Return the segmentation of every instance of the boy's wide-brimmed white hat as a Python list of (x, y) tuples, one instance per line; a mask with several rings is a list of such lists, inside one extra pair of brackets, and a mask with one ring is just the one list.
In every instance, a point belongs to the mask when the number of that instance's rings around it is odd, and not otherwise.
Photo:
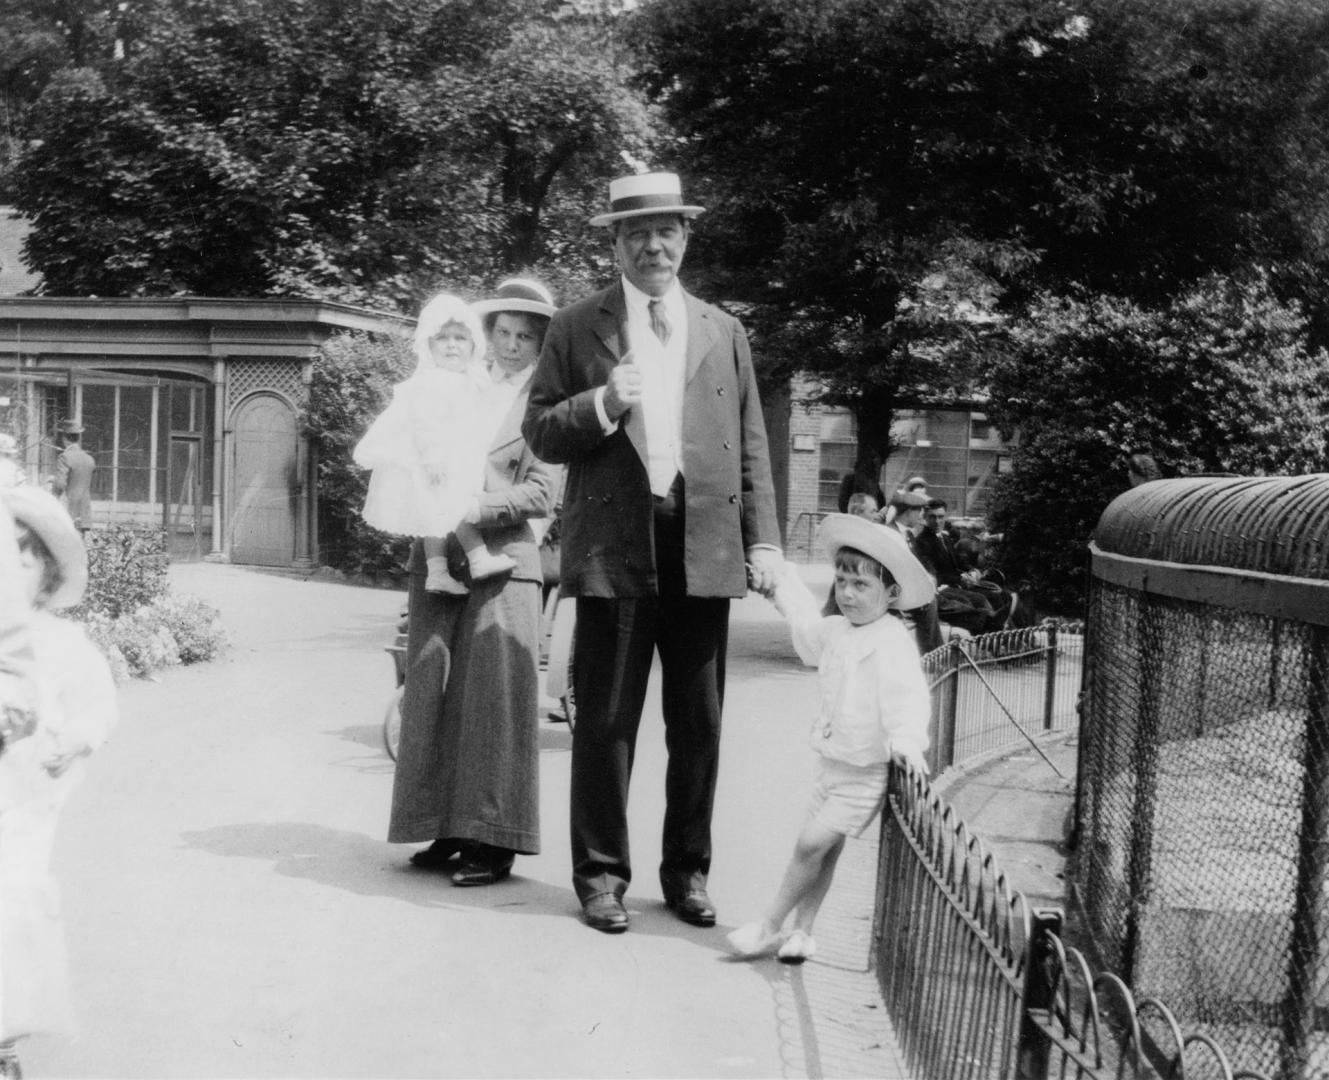
[(704, 212), (704, 207), (686, 204), (683, 199), (679, 175), (671, 172), (649, 172), (622, 177), (611, 181), (609, 186), (610, 210), (590, 218), (591, 226), (607, 225), (623, 219), (639, 216), (676, 213), (690, 219)]
[(472, 306), (488, 327), (491, 319), (499, 313), (512, 312), (535, 314), (549, 319), (556, 311), (551, 293), (544, 285), (531, 279), (512, 278), (504, 281), (496, 288), (493, 297), (475, 302)]
[(86, 550), (81, 537), (64, 505), (51, 493), (32, 485), (0, 489), (0, 499), (16, 522), (25, 526), (40, 538), (58, 565), (60, 582), (54, 592), (45, 599), (44, 607), (61, 608), (77, 605), (86, 590), (88, 578)]
[(927, 571), (910, 550), (903, 536), (896, 530), (854, 515), (844, 514), (830, 514), (822, 521), (817, 537), (832, 560), (841, 548), (852, 548), (876, 560), (887, 569), (900, 587), (901, 594), (896, 606), (905, 612), (929, 604), (935, 593), (935, 585)]

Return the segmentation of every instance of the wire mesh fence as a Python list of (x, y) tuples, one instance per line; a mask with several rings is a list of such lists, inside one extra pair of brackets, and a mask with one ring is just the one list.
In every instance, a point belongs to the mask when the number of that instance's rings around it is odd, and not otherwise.
[[(1165, 511), (1146, 491), (1115, 511), (1132, 515), (1116, 533), (1101, 525), (1089, 609), (1090, 652), (1079, 763), (1078, 846), (1072, 872), (1090, 938), (1104, 963), (1119, 972), (1137, 996), (1164, 999), (1180, 1021), (1224, 1046), (1236, 1067), (1287, 1080), (1329, 1076), (1329, 735), (1329, 628), (1329, 594), (1323, 581), (1253, 569), (1248, 551), (1258, 549), (1261, 522), (1283, 531), (1274, 552), (1296, 549), (1293, 481), (1171, 482)], [(1228, 566), (1186, 564), (1188, 554), (1214, 559), (1203, 537), (1224, 531)], [(1283, 494), (1280, 513), (1251, 515), (1249, 500)], [(1173, 522), (1190, 538), (1160, 552), (1157, 546)], [(1316, 491), (1329, 507), (1329, 476)], [(1215, 501), (1222, 512), (1204, 516)]]

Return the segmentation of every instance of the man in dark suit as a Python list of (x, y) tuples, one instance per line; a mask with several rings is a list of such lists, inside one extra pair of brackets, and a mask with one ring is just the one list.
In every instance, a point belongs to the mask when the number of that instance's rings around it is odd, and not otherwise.
[(63, 448), (57, 460), (57, 473), (52, 482), (52, 492), (63, 499), (70, 515), (80, 532), (86, 532), (91, 523), (91, 480), (96, 467), (95, 459), (81, 445), (82, 423), (76, 420), (65, 420), (60, 422), (58, 429)]
[(766, 438), (747, 337), (738, 320), (684, 292), (677, 278), (697, 206), (685, 205), (675, 174), (652, 173), (618, 179), (610, 184), (611, 209), (590, 222), (610, 226), (621, 281), (555, 314), (533, 379), (523, 432), (538, 457), (566, 466), (560, 583), (563, 594), (578, 597), (573, 682), (578, 711), (573, 745), (571, 795), (573, 878), (586, 924), (610, 934), (628, 929), (622, 898), (631, 879), (626, 809), (635, 742), (654, 653), (660, 653), (668, 765), (660, 882), (665, 902), (685, 922), (708, 927), (717, 919), (706, 889), (711, 857), (711, 819), (717, 773), (730, 598), (771, 588), (781, 553)]
[(981, 571), (965, 569), (961, 564), (954, 541), (946, 529), (947, 503), (938, 497), (927, 501), (924, 513), (924, 527), (915, 535), (914, 552), (937, 582), (937, 599), (941, 619), (976, 634), (998, 631), (1006, 627), (1016, 601), (1015, 595), (984, 579)]

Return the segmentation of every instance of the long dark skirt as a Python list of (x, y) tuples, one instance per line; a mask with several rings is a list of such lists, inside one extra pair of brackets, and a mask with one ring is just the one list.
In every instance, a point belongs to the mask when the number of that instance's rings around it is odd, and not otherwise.
[(539, 583), (503, 578), (476, 583), (467, 597), (424, 592), (422, 575), (412, 575), (405, 692), (402, 707), (402, 728), (394, 782), (388, 841), (400, 843), (452, 838), (479, 842), (525, 854), (540, 852), (538, 776), (538, 693)]

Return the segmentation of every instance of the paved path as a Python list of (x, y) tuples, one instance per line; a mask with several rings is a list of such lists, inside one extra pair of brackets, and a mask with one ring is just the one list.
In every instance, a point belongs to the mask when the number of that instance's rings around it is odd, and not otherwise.
[(235, 641), (225, 658), (121, 688), (122, 728), (97, 756), (62, 820), (56, 855), (82, 1025), (77, 1036), (32, 1038), (21, 1047), (29, 1080), (51, 1077), (905, 1077), (867, 959), (875, 853), (868, 842), (851, 843), (821, 921), (822, 956), (802, 968), (726, 961), (722, 934), (759, 913), (773, 892), (802, 816), (810, 759), (804, 740), (815, 697), (815, 675), (797, 665), (778, 615), (757, 597), (735, 604), (712, 889), (722, 923), (711, 931), (688, 928), (663, 909), (654, 879), (663, 795), (663, 736), (654, 692), (644, 720), (630, 811), (639, 882), (628, 895), (633, 930), (617, 938), (581, 926), (570, 879), (565, 825), (570, 735), (561, 724), (541, 722), (543, 855), (518, 860), (513, 879), (497, 887), (464, 890), (406, 865), (409, 849), (384, 843), (392, 766), (379, 745), (379, 720), (393, 685), (388, 645), (402, 594), (200, 563), (172, 568), (174, 587), (218, 605)]

